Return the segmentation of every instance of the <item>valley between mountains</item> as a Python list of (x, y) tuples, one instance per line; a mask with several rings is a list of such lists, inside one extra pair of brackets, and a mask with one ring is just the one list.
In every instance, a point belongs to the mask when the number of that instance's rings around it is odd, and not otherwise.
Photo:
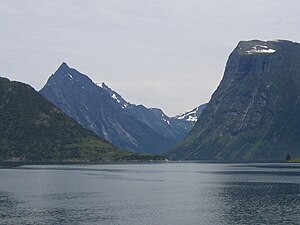
[(96, 84), (88, 76), (68, 66), (65, 62), (61, 64), (55, 73), (51, 75), (43, 88), (38, 92), (26, 84), (9, 80), (5, 78), (0, 78), (0, 133), (0, 160), (43, 161), (75, 160), (90, 161), (109, 161), (135, 159), (164, 159), (165, 156), (173, 160), (210, 160), (233, 161), (282, 161), (288, 157), (294, 159), (300, 157), (300, 44), (286, 40), (268, 41), (253, 40), (249, 41), (241, 41), (229, 56), (223, 77), (218, 87), (207, 104), (199, 104), (193, 109), (174, 117), (169, 117), (160, 109), (147, 107), (128, 102), (116, 91), (111, 89), (106, 83)]

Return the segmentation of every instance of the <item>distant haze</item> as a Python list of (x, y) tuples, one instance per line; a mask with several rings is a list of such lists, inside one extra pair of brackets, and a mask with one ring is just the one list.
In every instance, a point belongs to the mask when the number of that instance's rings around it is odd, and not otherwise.
[(35, 0), (0, 0), (0, 75), (30, 84), (38, 91), (46, 83), (47, 79), (64, 60), (70, 66), (88, 75), (97, 83), (104, 82), (121, 94), (127, 100), (136, 104), (143, 104), (149, 107), (159, 107), (169, 115), (174, 115), (195, 107), (208, 101), (221, 80), (227, 59), (230, 53), (240, 40), (260, 39), (264, 40), (285, 39), (300, 42), (300, 1), (294, 0), (254, 0), (250, 1), (230, 0), (212, 0), (208, 1), (190, 0), (153, 0), (149, 1), (133, 0), (91, 0), (87, 1), (71, 0), (53, 0), (49, 1)]

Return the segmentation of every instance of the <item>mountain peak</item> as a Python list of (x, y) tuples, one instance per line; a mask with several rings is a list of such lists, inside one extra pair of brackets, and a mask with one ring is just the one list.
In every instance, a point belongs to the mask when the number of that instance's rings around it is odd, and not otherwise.
[(67, 63), (63, 62), (59, 67), (55, 73), (49, 78), (53, 79), (57, 80), (57, 79), (61, 82), (65, 83), (66, 82), (76, 83), (80, 86), (86, 86), (86, 87), (94, 84), (94, 82), (86, 75), (81, 73), (75, 69), (68, 66)]
[(64, 71), (68, 69), (70, 69), (70, 68), (67, 64), (66, 62), (61, 62), (63, 63), (59, 66), (58, 70), (60, 70)]

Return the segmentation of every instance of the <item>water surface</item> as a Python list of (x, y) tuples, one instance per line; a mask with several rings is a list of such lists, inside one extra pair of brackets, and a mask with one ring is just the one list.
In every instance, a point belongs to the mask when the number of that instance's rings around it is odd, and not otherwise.
[(198, 163), (165, 163), (163, 164), (68, 165), (47, 165), (23, 166), (11, 168), (5, 167), (0, 167), (0, 224), (66, 224), (145, 225), (160, 225), (239, 224), (300, 224), (300, 164), (220, 164)]

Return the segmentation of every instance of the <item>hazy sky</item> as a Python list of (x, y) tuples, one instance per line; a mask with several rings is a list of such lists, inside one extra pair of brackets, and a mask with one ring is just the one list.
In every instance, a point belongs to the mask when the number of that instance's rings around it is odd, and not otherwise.
[(100, 83), (104, 82), (121, 94), (124, 98), (133, 103), (160, 108), (169, 115), (174, 115), (195, 107), (208, 101), (222, 78), (226, 61), (230, 53), (240, 40), (260, 39), (264, 40), (281, 39), (287, 39), (300, 42), (300, 0), (253, 0), (249, 1), (229, 0), (89, 0), (0, 0), (0, 75), (32, 85), (36, 90), (40, 90), (50, 76), (64, 60), (70, 66), (90, 76), (94, 82)]

